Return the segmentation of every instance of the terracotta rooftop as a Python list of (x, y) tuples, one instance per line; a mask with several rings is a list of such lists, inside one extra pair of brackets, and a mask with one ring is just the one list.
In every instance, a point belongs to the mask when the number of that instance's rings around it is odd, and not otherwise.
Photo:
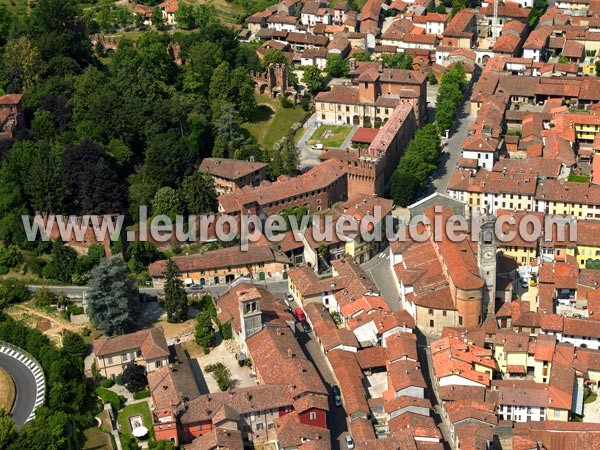
[(169, 352), (166, 340), (162, 328), (151, 328), (133, 333), (111, 337), (102, 337), (93, 341), (94, 352), (96, 356), (104, 356), (117, 354), (133, 350), (140, 350), (143, 358), (147, 360), (169, 356)]
[[(250, 245), (249, 251), (243, 251), (239, 245), (236, 245), (226, 248), (209, 251), (203, 253), (181, 256), (175, 256), (171, 258), (182, 273), (193, 271), (213, 270), (219, 268), (244, 266), (254, 264), (272, 262), (279, 262), (283, 264), (290, 264), (290, 260), (282, 253), (278, 250), (274, 249), (270, 246), (262, 245)], [(151, 277), (162, 277), (166, 268), (167, 260), (160, 260), (153, 263), (148, 266), (148, 272)]]
[(208, 172), (212, 175), (217, 177), (234, 181), (251, 174), (259, 171), (267, 167), (267, 163), (254, 162), (221, 158), (204, 158), (200, 166), (200, 172)]

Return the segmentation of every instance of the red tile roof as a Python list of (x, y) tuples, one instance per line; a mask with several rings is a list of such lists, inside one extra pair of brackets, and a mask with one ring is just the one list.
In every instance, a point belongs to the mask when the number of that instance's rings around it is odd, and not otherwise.
[(111, 337), (102, 337), (93, 341), (94, 352), (96, 356), (104, 356), (117, 354), (133, 350), (141, 350), (142, 356), (145, 360), (168, 357), (169, 352), (166, 340), (162, 328), (150, 328), (133, 333)]

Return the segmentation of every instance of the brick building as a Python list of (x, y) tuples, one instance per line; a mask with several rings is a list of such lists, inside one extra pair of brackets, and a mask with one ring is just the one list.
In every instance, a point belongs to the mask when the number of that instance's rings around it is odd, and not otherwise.
[(208, 172), (213, 178), (216, 190), (218, 195), (238, 190), (247, 185), (257, 186), (266, 176), (267, 163), (263, 163), (251, 161), (245, 161), (222, 158), (204, 158), (200, 166), (200, 172)]
[(344, 150), (327, 150), (321, 154), (321, 159), (327, 160), (331, 158), (339, 160), (345, 165), (347, 174), (348, 196), (351, 197), (359, 194), (384, 196), (388, 190), (391, 177), (408, 143), (412, 138), (418, 127), (417, 121), (412, 107), (407, 103), (398, 105), (391, 113), (389, 118), (366, 149), (361, 148)]
[(306, 206), (310, 212), (316, 212), (330, 208), (335, 203), (346, 199), (347, 193), (347, 181), (346, 166), (342, 162), (332, 159), (315, 167), (309, 171), (294, 178), (283, 175), (274, 182), (263, 181), (259, 186), (253, 187), (248, 186), (241, 190), (223, 195), (219, 197), (219, 212), (232, 215), (256, 214), (263, 218), (280, 212), (286, 207)]
[(320, 92), (315, 98), (315, 109), (318, 120), (329, 124), (370, 126), (384, 124), (390, 119), (396, 107), (404, 103), (408, 103), (413, 107), (418, 126), (426, 124), (427, 114), (427, 91), (426, 74), (418, 71), (385, 68), (382, 62), (354, 63), (352, 60), (350, 75), (352, 79), (352, 84), (338, 85), (332, 86), (330, 91)]

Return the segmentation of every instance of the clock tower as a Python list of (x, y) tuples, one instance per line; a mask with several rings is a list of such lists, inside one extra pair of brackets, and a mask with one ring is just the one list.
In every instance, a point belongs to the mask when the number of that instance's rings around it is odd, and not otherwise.
[(496, 282), (497, 260), (497, 247), (495, 237), (495, 226), (496, 218), (486, 212), (481, 218), (478, 247), (478, 263), (480, 275), (485, 282), (483, 296), (483, 314), (484, 318), (493, 317), (495, 313)]

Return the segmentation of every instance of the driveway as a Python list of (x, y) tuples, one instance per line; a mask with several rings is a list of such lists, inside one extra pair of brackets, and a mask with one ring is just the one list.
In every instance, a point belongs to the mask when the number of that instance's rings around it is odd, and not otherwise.
[(312, 168), (320, 163), (319, 157), (321, 152), (320, 150), (313, 150), (307, 143), (320, 125), (316, 119), (317, 116), (315, 112), (305, 123), (304, 126), (305, 132), (297, 143), (297, 146), (301, 153), (300, 160), (300, 168), (303, 172), (308, 169)]

